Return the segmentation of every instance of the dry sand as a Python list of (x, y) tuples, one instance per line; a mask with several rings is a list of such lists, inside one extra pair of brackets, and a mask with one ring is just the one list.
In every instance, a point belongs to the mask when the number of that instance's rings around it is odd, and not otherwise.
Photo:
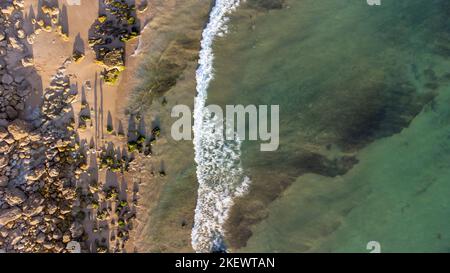
[[(66, 0), (58, 0), (59, 7), (67, 16), (68, 39), (64, 40), (54, 29), (50, 32), (41, 31), (36, 37), (34, 44), (30, 46), (38, 75), (30, 75), (35, 93), (26, 104), (30, 113), (40, 104), (43, 91), (49, 87), (53, 75), (73, 54), (74, 48), (85, 53), (85, 58), (78, 62), (73, 62), (67, 65), (66, 74), (70, 76), (72, 85), (78, 92), (77, 98), (72, 105), (77, 127), (79, 123), (80, 111), (87, 106), (92, 118), (85, 129), (77, 129), (80, 140), (88, 147), (92, 142), (94, 147), (87, 152), (90, 164), (87, 174), (82, 175), (81, 184), (95, 179), (102, 185), (117, 184), (130, 203), (137, 198), (140, 203), (132, 208), (138, 212), (130, 238), (125, 247), (125, 251), (192, 251), (190, 244), (190, 228), (192, 224), (195, 205), (196, 184), (193, 169), (193, 151), (191, 142), (175, 142), (169, 137), (171, 123), (170, 112), (171, 106), (181, 103), (192, 106), (195, 93), (195, 73), (197, 54), (197, 49), (180, 49), (174, 41), (180, 36), (190, 39), (194, 43), (199, 44), (202, 29), (206, 21), (211, 2), (188, 0), (184, 1), (168, 0), (149, 1), (147, 10), (138, 13), (141, 27), (141, 37), (126, 43), (126, 70), (121, 74), (118, 84), (112, 86), (103, 83), (99, 73), (104, 69), (95, 63), (95, 52), (88, 46), (88, 36), (89, 30), (99, 14), (98, 1), (81, 0), (81, 5), (68, 5)], [(160, 57), (165, 54), (169, 54), (183, 64), (184, 70), (176, 86), (164, 96), (170, 102), (165, 106), (157, 102), (148, 110), (140, 114), (148, 133), (155, 126), (162, 127), (162, 134), (151, 156), (136, 155), (129, 172), (122, 174), (98, 169), (96, 160), (102, 147), (110, 145), (121, 150), (127, 148), (127, 129), (130, 125), (129, 100), (135, 87), (142, 83), (138, 76), (138, 69), (148, 60), (146, 56)], [(184, 171), (188, 172), (187, 179), (190, 197), (187, 204), (182, 203), (174, 204), (175, 212), (161, 217), (161, 199), (165, 188), (180, 182), (176, 174)], [(25, 15), (30, 19), (35, 17), (39, 12), (38, 7), (43, 0), (25, 0)], [(84, 223), (89, 235), (88, 243), (92, 244), (100, 235), (92, 233), (94, 215), (89, 217)], [(115, 129), (113, 134), (107, 132), (107, 127)], [(125, 136), (117, 135), (122, 127)], [(113, 225), (108, 224), (107, 231), (114, 229)], [(168, 172), (163, 177), (159, 172)], [(137, 7), (144, 1), (137, 1)], [(174, 197), (169, 194), (169, 200)], [(161, 98), (155, 100), (161, 102)]]
[[(132, 89), (134, 82), (134, 73), (139, 62), (136, 57), (130, 57), (137, 46), (138, 38), (128, 42), (126, 46), (126, 71), (122, 74), (119, 84), (112, 86), (103, 83), (99, 73), (104, 69), (95, 63), (95, 52), (88, 46), (88, 34), (92, 24), (98, 18), (99, 12), (98, 1), (82, 1), (81, 5), (68, 5), (65, 0), (59, 0), (60, 10), (65, 10), (67, 15), (68, 39), (64, 40), (54, 29), (50, 32), (42, 31), (37, 35), (34, 43), (31, 47), (33, 54), (35, 67), (39, 77), (31, 81), (36, 93), (27, 104), (30, 110), (35, 108), (40, 104), (42, 91), (49, 87), (52, 77), (65, 61), (71, 57), (75, 48), (85, 53), (85, 58), (78, 62), (73, 62), (67, 66), (66, 74), (70, 75), (71, 83), (78, 92), (77, 100), (72, 105), (77, 127), (79, 123), (79, 114), (82, 108), (82, 104), (88, 105), (92, 119), (87, 125), (86, 129), (77, 129), (81, 143), (84, 139), (88, 145), (92, 140), (98, 153), (101, 147), (112, 144), (121, 150), (127, 146), (127, 139), (107, 132), (107, 127), (111, 122), (116, 134), (121, 122), (124, 129), (128, 127), (128, 118), (124, 110), (127, 105), (127, 98)], [(132, 190), (135, 186), (131, 177), (119, 173), (113, 174), (105, 169), (92, 171), (85, 180), (92, 179), (93, 175), (98, 173), (98, 181), (107, 185), (113, 180), (118, 181), (125, 181), (129, 192), (127, 199), (131, 199)], [(25, 5), (26, 16), (33, 18), (39, 13), (40, 0), (26, 0)], [(148, 8), (145, 12), (139, 13), (139, 19), (143, 22), (150, 20), (153, 15), (152, 9)], [(134, 251), (133, 240), (130, 240), (126, 247), (128, 251)], [(95, 149), (90, 149), (91, 155), (91, 160), (97, 158)], [(90, 240), (94, 240), (96, 236), (90, 232)], [(93, 230), (90, 226), (85, 230)], [(96, 167), (91, 165), (89, 170)]]

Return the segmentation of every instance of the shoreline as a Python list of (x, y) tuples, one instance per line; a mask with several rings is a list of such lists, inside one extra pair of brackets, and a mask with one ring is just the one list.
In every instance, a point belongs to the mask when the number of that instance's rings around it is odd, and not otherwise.
[(224, 225), (227, 220), (235, 198), (244, 195), (251, 181), (243, 174), (242, 166), (233, 162), (240, 160), (240, 141), (225, 141), (221, 132), (214, 132), (214, 122), (205, 106), (207, 99), (209, 86), (214, 77), (214, 63), (213, 42), (227, 31), (227, 18), (239, 5), (239, 1), (232, 0), (226, 1), (216, 1), (210, 15), (209, 23), (203, 31), (201, 43), (199, 66), (196, 72), (197, 92), (194, 107), (194, 143), (197, 179), (199, 184), (197, 203), (195, 211), (195, 220), (192, 232), (192, 242), (194, 250), (201, 253), (216, 252), (225, 252), (226, 248), (224, 240), (225, 234)]
[[(23, 16), (20, 22), (24, 29), (16, 32), (24, 42), (14, 46), (30, 56), (24, 77), (31, 85), (32, 92), (26, 98), (20, 116), (30, 122), (14, 121), (18, 116), (12, 109), (8, 115), (9, 120), (2, 121), (2, 147), (9, 149), (11, 158), (16, 156), (11, 151), (15, 146), (6, 146), (4, 140), (13, 145), (12, 136), (17, 130), (29, 141), (40, 141), (40, 135), (52, 128), (54, 137), (42, 136), (47, 140), (43, 144), (60, 149), (56, 153), (73, 167), (56, 166), (54, 161), (43, 159), (22, 170), (28, 172), (21, 176), (26, 181), (36, 181), (31, 189), (2, 175), (0, 194), (3, 200), (0, 204), (1, 232), (0, 248), (8, 252), (24, 251), (67, 252), (66, 244), (74, 240), (80, 242), (82, 251), (95, 252), (133, 252), (137, 250), (134, 241), (135, 236), (134, 219), (140, 216), (141, 207), (138, 181), (130, 175), (142, 159), (151, 156), (151, 152), (145, 155), (143, 149), (150, 150), (150, 141), (156, 133), (154, 128), (144, 130), (134, 123), (127, 112), (128, 98), (136, 84), (135, 71), (141, 64), (141, 60), (131, 56), (139, 41), (135, 40), (126, 43), (125, 68), (118, 85), (106, 85), (103, 68), (97, 64), (98, 53), (87, 44), (91, 34), (90, 29), (97, 20), (102, 28), (97, 3), (83, 1), (82, 5), (68, 5), (65, 0), (54, 5), (36, 0), (28, 0), (18, 6), (8, 3), (1, 3), (2, 11), (7, 16), (19, 13)], [(46, 233), (31, 233), (25, 237), (20, 236), (18, 240), (10, 241), (10, 229), (19, 225), (32, 231), (35, 227), (48, 226)], [(65, 185), (64, 200), (56, 199), (56, 195), (44, 195), (45, 191), (56, 178)], [(153, 4), (146, 8), (140, 3), (137, 17), (147, 23), (152, 22), (156, 12), (161, 12)], [(139, 136), (145, 136), (145, 141), (136, 154), (130, 149), (130, 141)], [(26, 211), (28, 202), (35, 202), (38, 210), (31, 214)], [(55, 211), (65, 216), (58, 216), (68, 222), (68, 226), (59, 224)], [(2, 165), (9, 163), (12, 168), (22, 166), (6, 158)], [(24, 161), (36, 155), (18, 154)], [(18, 54), (8, 51), (7, 58), (12, 59)], [(54, 173), (48, 173), (47, 167), (55, 165)], [(56, 136), (68, 139), (60, 145)], [(65, 149), (72, 151), (71, 161)], [(43, 195), (32, 195), (38, 189)], [(11, 82), (5, 76), (3, 84)], [(141, 218), (145, 219), (145, 207)], [(61, 227), (56, 229), (52, 221)], [(128, 7), (119, 12), (128, 12)], [(15, 72), (14, 77), (18, 79), (19, 75)], [(60, 115), (57, 109), (63, 109)], [(47, 154), (53, 151), (48, 148)]]
[[(170, 7), (165, 15), (157, 18), (155, 25), (149, 25), (149, 30), (155, 32), (146, 39), (152, 39), (146, 47), (150, 54), (147, 58), (147, 64), (140, 72), (141, 76), (161, 67), (163, 72), (167, 63), (175, 67), (176, 84), (166, 86), (151, 96), (140, 97), (142, 88), (152, 89), (153, 83), (151, 79), (142, 81), (135, 98), (150, 107), (141, 109), (143, 118), (157, 124), (161, 129), (161, 139), (153, 152), (154, 158), (146, 160), (144, 170), (148, 173), (156, 172), (163, 170), (165, 176), (156, 178), (151, 184), (143, 182), (142, 195), (145, 196), (146, 210), (142, 210), (142, 214), (146, 213), (146, 219), (141, 222), (137, 237), (142, 238), (139, 249), (145, 252), (193, 252), (191, 244), (191, 229), (196, 201), (197, 182), (195, 176), (193, 145), (191, 141), (174, 141), (170, 135), (170, 127), (173, 121), (171, 114), (172, 107), (178, 104), (193, 106), (195, 94), (195, 74), (201, 35), (205, 21), (208, 16), (210, 5), (209, 1), (202, 2), (192, 1), (181, 3), (171, 1), (164, 4)], [(141, 178), (145, 181), (145, 172)], [(154, 29), (158, 26), (165, 26), (162, 28)]]

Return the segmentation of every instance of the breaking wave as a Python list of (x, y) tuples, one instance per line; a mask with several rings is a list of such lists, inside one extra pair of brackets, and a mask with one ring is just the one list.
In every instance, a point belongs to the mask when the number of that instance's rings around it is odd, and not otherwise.
[(241, 140), (229, 141), (224, 139), (224, 132), (220, 130), (214, 130), (218, 121), (205, 106), (207, 98), (207, 91), (210, 83), (213, 78), (213, 61), (214, 57), (212, 47), (215, 38), (226, 33), (226, 26), (229, 19), (227, 15), (240, 4), (240, 0), (216, 0), (210, 14), (209, 22), (203, 32), (199, 62), (199, 66), (196, 73), (197, 88), (197, 95), (195, 99), (194, 114), (194, 138), (195, 160), (197, 164), (197, 177), (199, 185), (197, 203), (195, 213), (194, 226), (192, 232), (192, 246), (196, 252), (220, 252), (227, 251), (224, 242), (224, 225), (227, 219), (235, 197), (241, 196), (247, 191), (250, 181), (244, 174), (240, 161)]

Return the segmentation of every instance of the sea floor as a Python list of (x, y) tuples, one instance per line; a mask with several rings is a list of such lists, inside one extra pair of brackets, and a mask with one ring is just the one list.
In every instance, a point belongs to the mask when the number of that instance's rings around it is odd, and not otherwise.
[(249, 193), (237, 201), (227, 227), (227, 243), (233, 252), (369, 252), (366, 247), (369, 241), (379, 241), (382, 252), (448, 252), (450, 236), (450, 204), (447, 200), (450, 190), (449, 154), (450, 110), (449, 67), (448, 63), (450, 34), (448, 30), (450, 6), (445, 0), (384, 0), (381, 6), (368, 6), (366, 1), (334, 0), (287, 0), (282, 9), (268, 9), (264, 1), (250, 1), (250, 5), (245, 5), (232, 17), (229, 34), (216, 42), (215, 78), (209, 91), (209, 104), (280, 105), (280, 149), (275, 152), (260, 152), (258, 142), (244, 142), (242, 164), (253, 182)]

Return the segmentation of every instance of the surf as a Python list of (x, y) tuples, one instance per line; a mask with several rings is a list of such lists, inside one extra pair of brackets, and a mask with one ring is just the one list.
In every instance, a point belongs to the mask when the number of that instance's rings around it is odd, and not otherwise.
[(227, 31), (228, 15), (239, 6), (241, 0), (216, 0), (210, 14), (208, 23), (203, 31), (199, 56), (199, 64), (196, 72), (197, 94), (194, 103), (194, 124), (193, 128), (194, 136), (193, 141), (195, 153), (195, 161), (197, 165), (196, 173), (199, 184), (197, 202), (194, 219), (194, 224), (191, 235), (192, 245), (196, 252), (223, 252), (227, 250), (224, 241), (225, 232), (224, 226), (236, 197), (244, 195), (251, 181), (244, 174), (240, 161), (240, 150), (242, 142), (238, 139), (234, 141), (227, 141), (221, 131), (214, 130), (217, 121), (210, 113), (205, 105), (207, 98), (209, 85), (214, 76), (213, 64), (214, 60), (213, 45), (215, 38), (223, 36)]

